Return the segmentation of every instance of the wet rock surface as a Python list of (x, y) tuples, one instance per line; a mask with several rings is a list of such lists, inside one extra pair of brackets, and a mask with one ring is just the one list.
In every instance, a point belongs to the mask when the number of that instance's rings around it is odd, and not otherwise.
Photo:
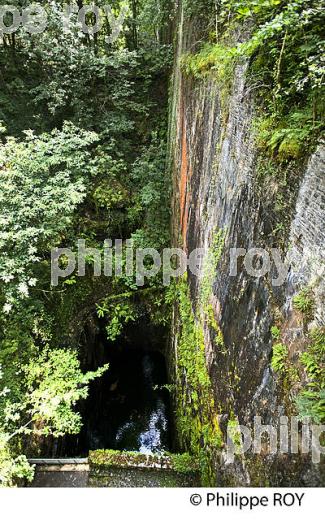
[[(263, 424), (277, 426), (281, 415), (289, 415), (294, 411), (286, 406), (289, 400), (271, 366), (273, 342), (271, 332), (276, 308), (286, 321), (287, 336), (295, 339), (297, 334), (304, 335), (303, 327), (297, 325), (292, 316), (292, 299), (302, 287), (315, 282), (316, 308), (314, 325), (324, 326), (324, 256), (324, 147), (320, 147), (313, 156), (297, 167), (293, 196), (297, 200), (288, 216), (292, 223), (290, 234), (286, 239), (287, 257), (290, 269), (288, 278), (281, 287), (272, 287), (269, 277), (254, 278), (246, 273), (242, 261), (238, 261), (238, 276), (230, 277), (230, 249), (275, 248), (267, 201), (258, 177), (258, 151), (254, 141), (252, 126), (255, 113), (254, 93), (246, 77), (246, 63), (241, 63), (235, 68), (231, 91), (226, 99), (217, 78), (194, 79), (182, 72), (181, 57), (194, 51), (198, 39), (191, 24), (181, 14), (174, 73), (171, 134), (171, 160), (174, 184), (173, 221), (173, 234), (175, 246), (182, 245), (189, 255), (195, 248), (203, 248), (206, 258), (216, 233), (223, 229), (225, 236), (225, 242), (221, 258), (214, 275), (211, 299), (215, 321), (221, 330), (225, 342), (222, 349), (217, 345), (215, 328), (203, 316), (200, 304), (200, 293), (204, 276), (204, 258), (200, 266), (200, 276), (189, 275), (192, 305), (198, 321), (203, 322), (206, 364), (213, 384), (215, 397), (226, 423), (229, 417), (236, 416), (241, 425), (252, 426), (254, 416), (260, 416)], [(291, 456), (285, 457), (254, 458), (243, 465), (238, 461), (234, 465), (224, 464), (221, 458), (215, 460), (216, 479), (222, 485), (287, 485), (320, 485), (324, 480), (323, 470), (310, 462), (310, 458), (303, 461)], [(175, 340), (171, 347), (170, 359), (177, 359), (177, 312), (174, 325)]]

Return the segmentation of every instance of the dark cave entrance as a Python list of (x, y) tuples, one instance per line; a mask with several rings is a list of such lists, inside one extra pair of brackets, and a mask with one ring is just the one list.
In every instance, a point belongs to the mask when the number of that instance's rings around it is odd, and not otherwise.
[(173, 450), (173, 426), (170, 395), (165, 386), (168, 382), (166, 359), (164, 354), (167, 341), (166, 331), (158, 327), (154, 327), (144, 320), (141, 325), (137, 324), (127, 327), (122, 338), (113, 343), (108, 341), (102, 324), (96, 325), (97, 331), (85, 349), (84, 370), (94, 370), (106, 363), (110, 365), (108, 372), (90, 385), (88, 398), (78, 407), (83, 421), (83, 427), (79, 435), (66, 437), (56, 444), (56, 457), (83, 457), (88, 455), (89, 450), (105, 449), (123, 450), (150, 454)]

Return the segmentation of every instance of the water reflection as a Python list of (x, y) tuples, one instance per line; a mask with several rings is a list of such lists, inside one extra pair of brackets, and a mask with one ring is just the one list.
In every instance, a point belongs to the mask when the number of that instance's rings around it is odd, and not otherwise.
[(133, 411), (129, 420), (128, 420), (118, 428), (115, 439), (115, 444), (117, 449), (122, 449), (135, 450), (145, 454), (158, 453), (168, 450), (167, 439), (168, 427), (167, 408), (165, 403), (161, 396), (161, 391), (155, 387), (154, 377), (155, 368), (154, 361), (149, 355), (145, 355), (142, 360), (142, 375), (143, 385), (146, 389), (146, 393), (147, 405), (143, 411), (139, 408)]
[(157, 453), (170, 450), (170, 413), (169, 394), (163, 387), (167, 382), (167, 376), (164, 357), (160, 353), (131, 350), (129, 352), (121, 351), (114, 352), (110, 360), (110, 370), (102, 379), (92, 384), (84, 415), (85, 419), (85, 425), (79, 437), (79, 447), (85, 454), (88, 450), (103, 449), (110, 449), (136, 451), (146, 454)]

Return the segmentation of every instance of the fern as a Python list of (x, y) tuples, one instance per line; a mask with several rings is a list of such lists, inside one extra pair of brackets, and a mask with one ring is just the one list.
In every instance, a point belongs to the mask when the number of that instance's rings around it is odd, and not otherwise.
[(301, 420), (307, 418), (311, 419), (315, 423), (319, 424), (325, 422), (325, 389), (316, 392), (308, 391), (302, 391), (296, 399), (296, 406)]
[(283, 374), (285, 372), (287, 365), (286, 363), (288, 355), (288, 350), (287, 346), (281, 343), (279, 343), (273, 346), (273, 355), (271, 363), (272, 369), (277, 373)]

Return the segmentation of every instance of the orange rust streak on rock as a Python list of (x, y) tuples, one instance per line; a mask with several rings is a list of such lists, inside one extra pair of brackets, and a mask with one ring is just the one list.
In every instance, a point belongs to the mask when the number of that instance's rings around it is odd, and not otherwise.
[(192, 173), (191, 167), (189, 167), (187, 174), (187, 182), (186, 195), (185, 206), (183, 216), (182, 234), (183, 240), (183, 246), (185, 251), (187, 251), (187, 240), (188, 226), (188, 222), (190, 206), (190, 198), (189, 185)]

